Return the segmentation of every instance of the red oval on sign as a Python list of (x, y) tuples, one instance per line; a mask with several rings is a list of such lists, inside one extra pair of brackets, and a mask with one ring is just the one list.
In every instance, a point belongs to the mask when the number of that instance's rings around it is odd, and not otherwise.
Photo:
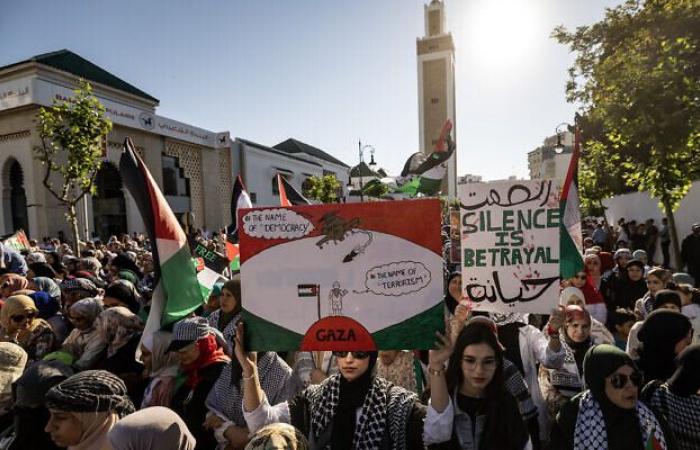
[(302, 341), (300, 350), (305, 351), (376, 351), (376, 345), (370, 333), (358, 322), (351, 318), (343, 316), (331, 316), (320, 319), (316, 322), (307, 330)]

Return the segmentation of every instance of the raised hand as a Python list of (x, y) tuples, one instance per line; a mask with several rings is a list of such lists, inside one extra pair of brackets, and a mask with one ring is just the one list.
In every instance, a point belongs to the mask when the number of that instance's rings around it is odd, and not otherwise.
[(241, 319), (236, 326), (236, 333), (234, 339), (234, 352), (235, 356), (242, 368), (242, 373), (243, 377), (249, 377), (252, 375), (257, 363), (257, 353), (253, 352), (246, 352), (244, 347), (245, 335), (245, 326), (243, 321)]
[(429, 351), (429, 367), (436, 370), (443, 369), (446, 363), (449, 359), (453, 351), (453, 345), (450, 339), (441, 333), (437, 332), (435, 333), (439, 340), (435, 342), (437, 349)]

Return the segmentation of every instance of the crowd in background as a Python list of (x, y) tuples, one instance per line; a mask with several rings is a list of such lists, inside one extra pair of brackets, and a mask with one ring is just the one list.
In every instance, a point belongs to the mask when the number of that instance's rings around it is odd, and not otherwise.
[[(559, 303), (550, 316), (473, 313), (462, 297), (461, 272), (446, 264), (445, 334), (436, 335), (436, 349), (428, 352), (399, 349), (391, 351), (249, 353), (245, 352), (240, 277), (216, 284), (205, 304), (165, 332), (143, 333), (154, 287), (154, 263), (148, 240), (138, 233), (83, 244), (79, 255), (60, 239), (31, 240), (29, 249), (20, 253), (0, 243), (0, 449), (241, 449), (245, 448), (382, 449), (645, 449), (651, 443), (662, 449), (700, 449), (700, 289), (700, 223), (682, 242), (683, 270), (670, 271), (668, 225), (620, 220), (615, 228), (598, 219), (584, 220), (584, 268), (571, 279), (563, 280)], [(225, 255), (225, 234), (196, 231), (191, 239)]]

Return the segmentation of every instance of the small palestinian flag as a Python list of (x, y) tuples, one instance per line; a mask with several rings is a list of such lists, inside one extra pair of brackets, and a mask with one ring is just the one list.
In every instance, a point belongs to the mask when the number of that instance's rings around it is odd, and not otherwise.
[[(280, 194), (280, 198), (281, 206), (302, 205), (310, 204), (311, 202), (308, 200), (289, 183), (285, 178), (278, 174), (278, 178)], [(283, 197), (285, 199), (287, 204), (283, 204), (282, 201)]]
[(235, 244), (228, 241), (226, 243), (226, 255), (230, 263), (229, 268), (234, 272), (240, 271), (240, 248), (239, 244)]
[(318, 295), (320, 287), (318, 284), (298, 284), (298, 297), (315, 297)]
[(144, 163), (134, 150), (133, 144), (130, 138), (126, 138), (119, 168), (123, 183), (133, 197), (144, 222), (149, 239), (153, 245), (152, 252), (155, 269), (154, 290), (149, 314), (144, 332), (145, 336), (183, 318), (204, 303), (186, 236), (155, 181)]
[(564, 184), (562, 188), (562, 194), (560, 200), (560, 217), (562, 218), (560, 226), (560, 275), (563, 280), (573, 277), (584, 268), (582, 256), (582, 238), (578, 191), (578, 164), (580, 152), (580, 135), (578, 127), (575, 131), (574, 144), (574, 150), (572, 155)]
[(427, 196), (439, 195), (442, 182), (447, 173), (447, 167), (448, 161), (454, 153), (455, 147), (450, 135), (452, 127), (452, 122), (448, 119), (444, 124), (434, 150), (430, 155), (422, 161), (415, 167), (411, 168), (413, 161), (422, 154), (415, 154), (411, 156), (405, 165), (401, 175), (405, 177), (412, 175), (418, 175), (409, 182), (400, 187), (398, 191), (413, 197), (420, 193)]

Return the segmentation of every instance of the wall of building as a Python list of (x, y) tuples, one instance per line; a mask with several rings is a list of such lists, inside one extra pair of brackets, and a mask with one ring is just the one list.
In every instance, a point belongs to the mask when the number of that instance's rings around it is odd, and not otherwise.
[[(635, 220), (640, 224), (651, 217), (659, 227), (664, 214), (658, 205), (658, 200), (652, 197), (646, 192), (635, 192), (617, 196), (604, 200), (602, 204), (606, 207), (605, 216), (609, 224), (616, 224), (620, 218), (624, 218), (628, 221)], [(691, 232), (691, 224), (700, 222), (700, 181), (696, 181), (692, 185), (691, 189), (683, 200), (674, 215), (680, 241)], [(657, 249), (657, 254), (660, 255), (660, 249)]]

